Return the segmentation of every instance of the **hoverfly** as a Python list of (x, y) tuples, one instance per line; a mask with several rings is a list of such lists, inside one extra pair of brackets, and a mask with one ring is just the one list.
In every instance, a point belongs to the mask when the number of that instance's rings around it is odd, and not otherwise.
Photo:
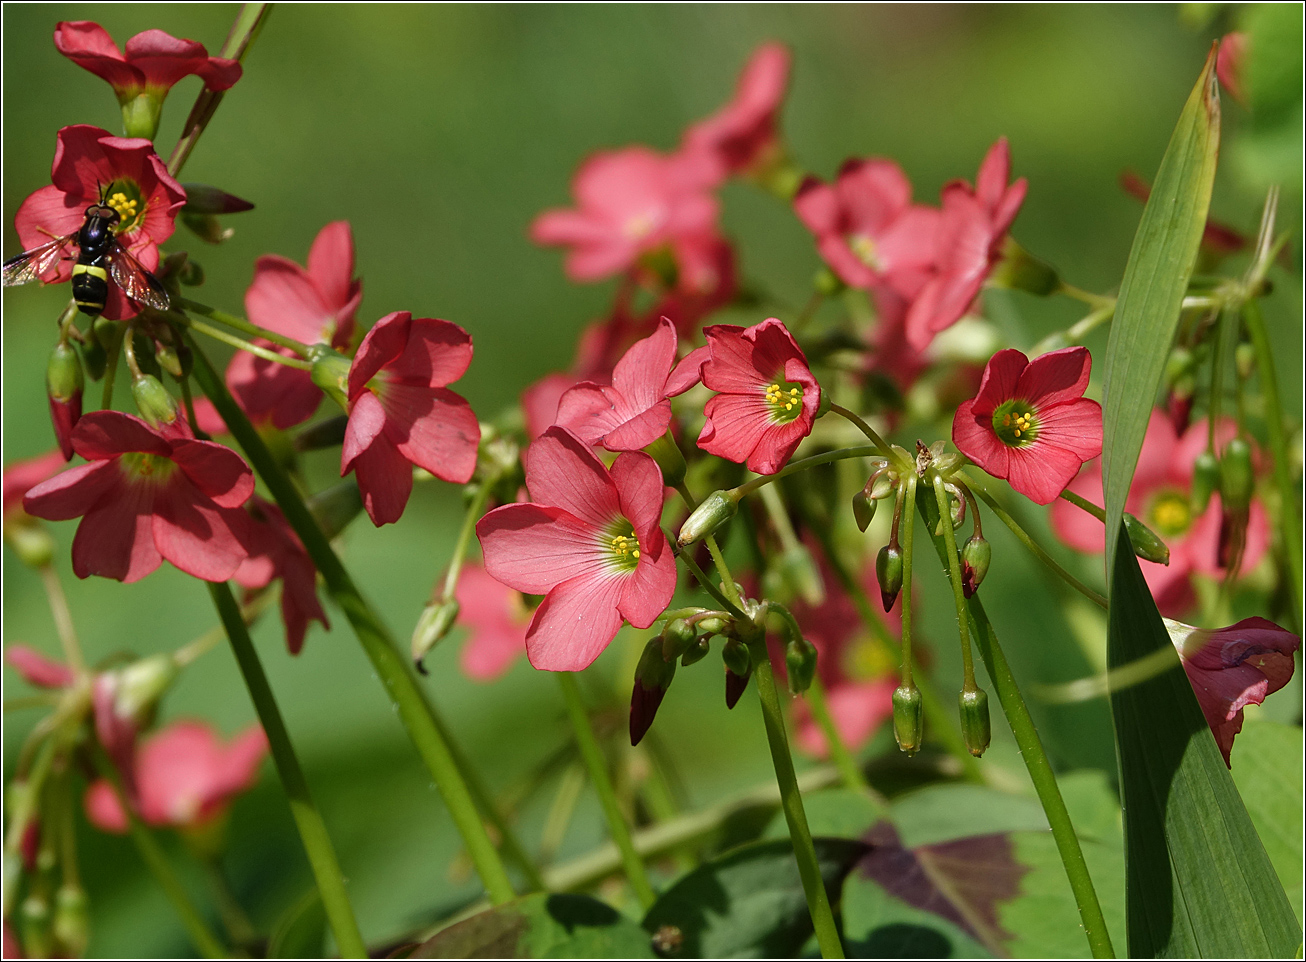
[(99, 202), (86, 208), (84, 222), (78, 231), (24, 252), (3, 263), (3, 287), (17, 286), (37, 281), (60, 261), (75, 259), (71, 280), (74, 301), (82, 312), (93, 318), (103, 311), (107, 300), (109, 277), (132, 300), (161, 311), (169, 310), (170, 299), (162, 283), (118, 241), (115, 229), (121, 221), (120, 211), (106, 204), (102, 191)]

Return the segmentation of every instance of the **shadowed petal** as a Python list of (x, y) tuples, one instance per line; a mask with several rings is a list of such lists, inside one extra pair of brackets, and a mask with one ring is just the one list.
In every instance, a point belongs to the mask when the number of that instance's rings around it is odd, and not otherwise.
[(584, 575), (561, 583), (549, 592), (533, 617), (525, 638), (529, 661), (536, 669), (554, 671), (581, 671), (590, 665), (607, 646), (621, 627), (622, 618), (616, 606), (626, 579), (620, 576)]

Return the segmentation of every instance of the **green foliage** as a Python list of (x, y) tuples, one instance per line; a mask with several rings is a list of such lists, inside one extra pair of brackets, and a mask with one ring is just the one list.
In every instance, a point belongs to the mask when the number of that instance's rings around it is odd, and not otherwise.
[(1268, 721), (1248, 720), (1235, 745), (1232, 774), (1253, 823), (1293, 907), (1299, 924), (1303, 918), (1302, 868), (1303, 864), (1302, 814), (1303, 808), (1303, 735), (1301, 727)]
[(321, 899), (315, 886), (285, 911), (274, 927), (268, 943), (267, 958), (309, 958), (321, 956), (324, 950), (326, 927), (326, 917)]

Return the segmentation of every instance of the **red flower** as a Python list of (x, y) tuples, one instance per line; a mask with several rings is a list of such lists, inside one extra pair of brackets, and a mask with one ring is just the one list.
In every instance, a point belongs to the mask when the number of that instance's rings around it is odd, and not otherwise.
[(962, 453), (992, 476), (1007, 479), (1012, 488), (1040, 504), (1052, 503), (1073, 479), (1084, 462), (1100, 455), (1102, 443), (1101, 405), (1082, 396), (1090, 378), (1091, 356), (1084, 347), (1071, 347), (1044, 354), (1031, 363), (1023, 353), (1009, 348), (998, 352), (987, 362), (977, 397), (960, 405), (953, 420), (953, 441)]
[(467, 565), (461, 573), (455, 595), (461, 609), (461, 620), (469, 627), (469, 636), (461, 651), (460, 666), (468, 677), (478, 681), (490, 681), (504, 674), (515, 659), (526, 651), (524, 640), (531, 613), (527, 609), (520, 593), (497, 581), (481, 565)]
[(3, 471), (3, 514), (6, 524), (23, 513), (22, 501), (28, 490), (55, 475), (65, 466), (65, 460), (61, 451), (55, 450), (38, 457), (13, 463)]
[(110, 84), (122, 103), (146, 93), (162, 98), (173, 85), (184, 77), (193, 74), (200, 76), (207, 88), (216, 91), (228, 90), (241, 77), (242, 67), (237, 61), (209, 56), (205, 47), (198, 42), (174, 38), (163, 31), (154, 29), (139, 33), (127, 41), (124, 56), (105, 29), (96, 23), (88, 21), (59, 22), (54, 33), (54, 43), (60, 53)]
[(49, 658), (32, 648), (22, 644), (11, 644), (5, 651), (5, 660), (31, 685), (47, 689), (60, 689), (70, 687), (76, 680), (75, 673), (67, 665)]
[(1219, 81), (1234, 99), (1244, 106), (1247, 105), (1243, 80), (1245, 76), (1244, 68), (1248, 43), (1248, 35), (1241, 32), (1230, 32), (1221, 39), (1217, 59), (1216, 70)]
[(565, 269), (572, 281), (597, 281), (635, 266), (639, 258), (680, 238), (710, 233), (715, 224), (719, 207), (715, 198), (703, 190), (690, 159), (677, 155), (663, 155), (645, 147), (638, 146), (594, 155), (582, 165), (572, 184), (579, 208), (547, 210), (536, 219), (531, 229), (532, 240), (541, 245), (570, 247)]
[(912, 347), (922, 351), (937, 333), (960, 319), (975, 300), (985, 280), (1000, 256), (1006, 233), (1017, 214), (1026, 194), (1027, 183), (1024, 177), (1009, 185), (1010, 153), (1005, 136), (995, 143), (982, 162), (974, 189), (964, 180), (952, 181), (942, 189), (942, 217), (938, 234), (935, 259), (937, 274), (916, 294), (907, 318), (907, 334)]
[(710, 357), (702, 367), (702, 381), (709, 389), (720, 392), (706, 403), (707, 422), (698, 437), (698, 445), (708, 452), (746, 465), (758, 474), (773, 474), (781, 469), (811, 430), (821, 401), (821, 391), (806, 362), (805, 356), (780, 320), (772, 318), (747, 329), (731, 325), (716, 325), (705, 328)]
[(247, 506), (253, 514), (246, 543), (249, 553), (232, 578), (245, 589), (265, 588), (274, 578), (282, 577), (281, 610), (288, 649), (293, 656), (301, 651), (309, 622), (316, 620), (329, 630), (329, 623), (317, 596), (315, 567), (299, 539), (276, 505), (254, 495)]
[(525, 634), (529, 662), (539, 670), (580, 671), (592, 663), (610, 642), (625, 620), (639, 628), (649, 627), (668, 605), (676, 589), (676, 563), (659, 525), (665, 492), (661, 474), (652, 458), (639, 452), (620, 455), (609, 472), (583, 441), (556, 425), (534, 442), (523, 457), (527, 488), (534, 503), (507, 504), (488, 513), (477, 524), (486, 570), (500, 582), (522, 592), (546, 595)]
[(1300, 637), (1263, 618), (1251, 617), (1225, 628), (1206, 630), (1166, 619), (1166, 627), (1207, 721), (1228, 765), (1235, 735), (1242, 730), (1245, 705), (1262, 703), (1268, 695), (1284, 687), (1294, 672), (1294, 654), (1300, 646)]
[(915, 297), (933, 273), (941, 215), (937, 209), (911, 203), (911, 185), (898, 165), (885, 159), (848, 160), (841, 169), (834, 185), (828, 185), (811, 176), (805, 179), (794, 200), (795, 211), (816, 238), (821, 255), (842, 281), (852, 287), (865, 288), (887, 286), (906, 300)]
[(676, 365), (677, 338), (675, 327), (664, 317), (653, 335), (634, 344), (616, 364), (611, 386), (601, 386), (592, 382), (584, 382), (568, 390), (559, 401), (556, 422), (589, 444), (601, 444), (610, 451), (633, 451), (641, 449), (664, 435), (671, 421), (670, 397), (682, 394), (699, 381), (699, 368), (706, 359), (706, 349), (700, 348)]
[[(246, 313), (253, 323), (307, 344), (322, 343), (347, 351), (353, 343), (356, 313), (362, 298), (361, 281), (353, 277), (355, 257), (350, 225), (345, 220), (327, 224), (317, 235), (308, 255), (307, 269), (278, 255), (264, 255), (256, 261), (255, 276), (245, 295)], [(312, 382), (309, 373), (238, 351), (226, 371), (227, 384), (252, 420), (269, 419), (274, 426), (283, 430), (310, 419), (320, 403), (323, 394)], [(261, 346), (274, 346), (260, 341)]]
[(72, 437), (74, 450), (90, 463), (74, 467), (31, 489), (23, 500), (27, 513), (50, 520), (65, 520), (82, 516), (72, 547), (73, 571), (82, 578), (95, 574), (131, 583), (154, 571), (164, 559), (193, 576), (214, 582), (230, 579), (247, 553), (241, 541), (248, 521), (240, 507), (254, 490), (252, 472), (237, 454), (219, 444), (161, 432), (135, 416), (108, 410), (89, 413), (80, 419)]
[[(1220, 495), (1215, 492), (1200, 515), (1193, 511), (1190, 494), (1196, 459), (1207, 447), (1209, 429), (1206, 419), (1193, 424), (1179, 437), (1164, 411), (1152, 411), (1125, 508), (1160, 535), (1170, 550), (1169, 566), (1140, 560), (1142, 571), (1161, 613), (1174, 617), (1182, 614), (1196, 602), (1191, 580), (1193, 573), (1223, 580), (1227, 571), (1219, 564), (1219, 542), (1222, 514)], [(1104, 552), (1104, 527), (1100, 521), (1073, 505), (1058, 500), (1051, 508), (1050, 520), (1054, 533), (1071, 548), (1088, 553)], [(1269, 545), (1270, 529), (1265, 511), (1258, 499), (1251, 500), (1241, 568), (1248, 570), (1259, 561)], [(1069, 486), (1070, 490), (1098, 504), (1102, 503), (1101, 462), (1093, 461)], [(1216, 450), (1220, 450), (1238, 431), (1233, 419), (1222, 419), (1215, 432)]]
[(383, 317), (366, 335), (351, 366), (348, 379), (349, 419), (342, 451), (341, 475), (355, 471), (365, 507), (375, 526), (399, 520), (411, 492), (413, 463), (446, 481), (462, 484), (469, 481), (475, 469), (480, 432), (476, 416), (463, 398), (444, 387), (464, 374), (474, 354), (470, 336), (460, 327), (443, 319), (413, 318), (409, 312), (396, 312)]
[(522, 392), (520, 400), (527, 435), (530, 440), (534, 440), (555, 423), (560, 399), (567, 391), (578, 383), (578, 379), (570, 374), (552, 373), (536, 381)]
[(730, 174), (746, 172), (763, 166), (782, 150), (776, 119), (787, 89), (791, 55), (783, 43), (765, 43), (755, 51), (741, 73), (734, 99), (710, 117), (693, 124), (685, 133), (682, 149), (685, 153), (700, 157), (705, 167), (705, 180), (712, 185), (718, 184)]
[[(116, 239), (147, 269), (154, 270), (159, 262), (158, 244), (173, 234), (175, 216), (185, 202), (185, 191), (169, 174), (148, 140), (116, 137), (97, 127), (76, 124), (59, 130), (50, 186), (39, 189), (25, 200), (15, 216), (15, 227), (25, 249), (44, 245), (53, 238), (76, 233), (84, 223), (86, 208), (98, 202), (102, 191), (107, 201), (121, 216)], [(103, 316), (114, 321), (134, 316), (137, 310), (115, 284), (109, 284), (109, 295)], [(74, 260), (58, 260), (41, 280), (45, 283), (60, 283), (70, 280)]]
[(733, 301), (737, 291), (736, 257), (732, 244), (714, 232), (679, 237), (671, 244), (678, 269), (674, 286), (667, 290), (648, 313), (648, 320), (669, 318), (682, 338), (695, 339), (702, 319)]
[[(256, 781), (258, 769), (267, 750), (267, 738), (257, 724), (247, 729), (225, 746), (206, 723), (194, 721), (176, 722), (149, 739), (136, 754), (134, 772), (141, 818), (149, 825), (194, 828), (218, 816), (236, 794), (250, 789)], [(104, 831), (124, 833), (128, 830), (127, 818), (111, 785), (103, 778), (89, 786), (84, 801), (89, 820)]]

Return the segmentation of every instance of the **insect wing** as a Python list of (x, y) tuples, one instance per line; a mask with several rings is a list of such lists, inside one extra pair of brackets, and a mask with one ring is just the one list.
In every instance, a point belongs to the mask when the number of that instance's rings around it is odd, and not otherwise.
[(107, 258), (110, 273), (114, 281), (130, 299), (160, 311), (167, 311), (170, 306), (170, 298), (162, 283), (125, 248), (116, 242)]
[(61, 260), (72, 258), (72, 250), (75, 246), (76, 234), (70, 234), (24, 252), (4, 262), (3, 267), (3, 286), (8, 287), (21, 285), (37, 281)]

